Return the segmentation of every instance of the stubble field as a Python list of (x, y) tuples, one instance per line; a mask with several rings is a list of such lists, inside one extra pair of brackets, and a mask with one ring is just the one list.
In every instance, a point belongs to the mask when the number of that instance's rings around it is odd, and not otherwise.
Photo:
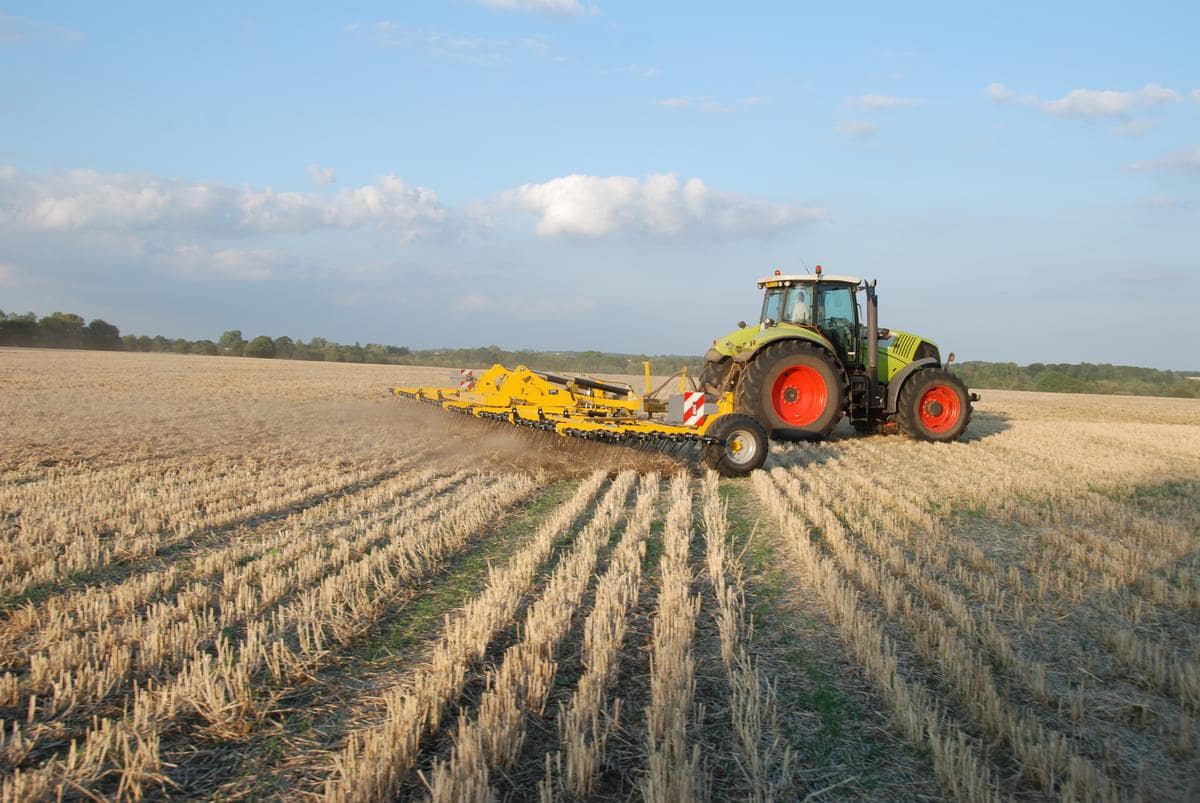
[(447, 382), (450, 370), (194, 357), (0, 349), (0, 796), (4, 801), (53, 798), (602, 799), (742, 799), (1192, 800), (1200, 787), (1200, 401), (985, 391), (965, 442), (938, 446), (884, 436), (775, 447), (765, 469), (742, 481), (718, 478), (659, 456), (485, 426), (385, 396), (386, 386)]

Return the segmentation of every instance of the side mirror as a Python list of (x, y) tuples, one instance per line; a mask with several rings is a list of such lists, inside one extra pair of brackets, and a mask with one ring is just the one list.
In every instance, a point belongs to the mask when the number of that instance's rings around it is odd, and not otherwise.
[(737, 322), (738, 329), (742, 329), (746, 328), (747, 324), (744, 320)]
[(955, 358), (955, 352), (950, 352), (947, 356), (946, 366), (948, 366), (954, 362)]

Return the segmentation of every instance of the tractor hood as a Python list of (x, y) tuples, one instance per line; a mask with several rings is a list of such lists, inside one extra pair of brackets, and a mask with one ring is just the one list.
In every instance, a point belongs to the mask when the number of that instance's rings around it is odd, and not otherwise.
[(893, 329), (889, 333), (889, 337), (879, 341), (878, 370), (878, 378), (881, 383), (887, 384), (895, 374), (905, 366), (917, 359), (932, 357), (940, 361), (940, 352), (936, 344), (918, 335)]
[(801, 339), (816, 343), (828, 349), (832, 349), (832, 344), (822, 335), (814, 329), (786, 323), (781, 323), (763, 329), (759, 326), (747, 326), (736, 330), (716, 340), (706, 356), (710, 360), (719, 360), (723, 357), (731, 357), (741, 360), (747, 359), (765, 344), (782, 339)]

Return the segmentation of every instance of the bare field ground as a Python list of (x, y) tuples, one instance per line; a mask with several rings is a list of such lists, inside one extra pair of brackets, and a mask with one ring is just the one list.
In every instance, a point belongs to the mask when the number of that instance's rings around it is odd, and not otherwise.
[(59, 798), (572, 799), (1193, 800), (1200, 789), (1200, 401), (985, 391), (965, 442), (923, 445), (891, 435), (776, 447), (763, 472), (731, 482), (655, 455), (485, 426), (386, 396), (388, 385), (451, 384), (451, 370), (0, 348), (0, 799)]

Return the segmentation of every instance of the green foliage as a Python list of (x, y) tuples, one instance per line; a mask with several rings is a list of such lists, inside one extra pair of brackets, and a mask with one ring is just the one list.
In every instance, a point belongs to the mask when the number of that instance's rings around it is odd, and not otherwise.
[(268, 336), (264, 335), (260, 335), (252, 340), (245, 348), (244, 353), (246, 357), (267, 358), (273, 358), (277, 355), (274, 341)]
[(245, 346), (245, 341), (243, 340), (241, 330), (227, 330), (221, 336), (218, 342), (218, 347), (221, 354), (232, 356), (242, 356)]
[(1105, 364), (1048, 364), (1036, 363), (1025, 366), (1009, 363), (973, 362), (958, 364), (953, 368), (971, 388), (1015, 389), (1053, 392), (1200, 398), (1200, 380), (1190, 378), (1191, 373)]
[(84, 319), (73, 313), (55, 312), (38, 320), (34, 338), (34, 345), (42, 347), (57, 348), (83, 348), (85, 343), (85, 324)]
[(115, 326), (100, 319), (94, 319), (87, 326), (85, 332), (85, 347), (90, 349), (109, 350), (122, 350), (123, 344), (119, 329)]

